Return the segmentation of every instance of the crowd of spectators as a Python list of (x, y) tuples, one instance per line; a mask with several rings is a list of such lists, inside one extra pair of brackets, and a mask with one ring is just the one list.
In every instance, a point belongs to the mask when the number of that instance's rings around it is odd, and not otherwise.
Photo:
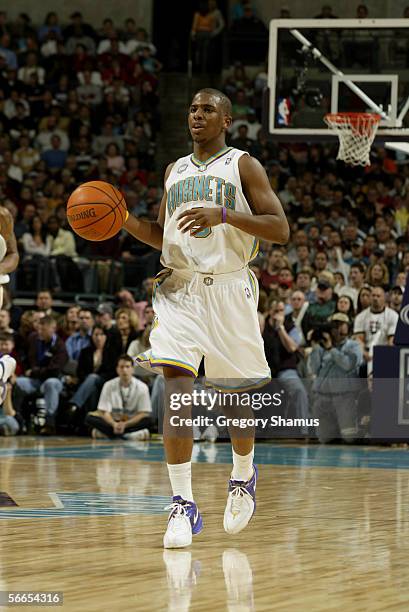
[(104, 292), (119, 289), (124, 279), (120, 260), (113, 271), (108, 261), (121, 257), (132, 264), (136, 253), (143, 255), (145, 249), (125, 244), (123, 235), (97, 245), (83, 240), (68, 231), (65, 209), (67, 198), (77, 185), (88, 180), (104, 180), (120, 186), (131, 210), (155, 218), (161, 195), (155, 165), (156, 136), (160, 126), (158, 107), (158, 77), (161, 65), (146, 32), (130, 17), (120, 26), (105, 18), (98, 30), (84, 21), (80, 12), (74, 12), (68, 25), (59, 24), (58, 14), (51, 11), (40, 26), (33, 24), (27, 14), (20, 14), (15, 22), (9, 22), (4, 11), (0, 15), (0, 199), (13, 215), (21, 253), (20, 273), (17, 278), (17, 289), (33, 290), (43, 287), (70, 292)]

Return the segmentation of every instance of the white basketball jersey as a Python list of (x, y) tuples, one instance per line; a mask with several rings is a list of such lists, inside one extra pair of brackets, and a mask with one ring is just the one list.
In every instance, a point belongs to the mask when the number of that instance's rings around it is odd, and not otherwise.
[(258, 252), (258, 241), (252, 236), (226, 223), (202, 230), (197, 236), (192, 236), (189, 232), (183, 233), (177, 227), (179, 223), (177, 219), (182, 212), (197, 207), (211, 207), (218, 208), (225, 207), (235, 211), (253, 214), (242, 190), (238, 162), (241, 156), (247, 152), (230, 147), (226, 147), (205, 162), (201, 162), (191, 155), (178, 159), (174, 165), (166, 182), (167, 198), (161, 263), (166, 267), (177, 270), (188, 270), (215, 274), (233, 272), (243, 268)]

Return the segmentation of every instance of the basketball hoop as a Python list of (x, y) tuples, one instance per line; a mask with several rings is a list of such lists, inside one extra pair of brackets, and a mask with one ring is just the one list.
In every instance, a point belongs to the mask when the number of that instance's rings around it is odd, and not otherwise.
[(337, 159), (344, 161), (346, 164), (367, 166), (370, 165), (369, 155), (371, 146), (375, 137), (381, 118), (380, 114), (372, 113), (333, 113), (325, 115), (324, 120), (330, 129), (334, 130), (338, 136), (340, 144)]

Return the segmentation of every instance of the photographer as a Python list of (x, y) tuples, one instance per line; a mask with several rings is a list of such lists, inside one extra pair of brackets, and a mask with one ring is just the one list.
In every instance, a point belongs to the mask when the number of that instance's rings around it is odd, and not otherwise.
[(319, 424), (318, 435), (320, 442), (325, 443), (340, 437), (346, 442), (351, 443), (356, 439), (358, 432), (356, 399), (361, 386), (359, 376), (359, 368), (363, 358), (360, 344), (350, 338), (350, 330), (348, 316), (342, 313), (336, 313), (329, 324), (323, 325), (312, 333), (311, 342), (313, 349), (309, 358), (309, 366), (315, 377), (313, 385), (314, 397), (313, 410), (314, 416), (319, 418)]

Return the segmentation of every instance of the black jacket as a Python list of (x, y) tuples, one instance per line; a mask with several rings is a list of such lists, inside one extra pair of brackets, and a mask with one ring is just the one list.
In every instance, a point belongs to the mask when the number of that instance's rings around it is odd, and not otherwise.
[(78, 361), (77, 374), (80, 381), (82, 382), (89, 374), (94, 373), (99, 374), (106, 382), (116, 376), (116, 363), (119, 356), (118, 351), (113, 347), (111, 345), (108, 339), (103, 350), (102, 361), (99, 367), (95, 371), (94, 369), (93, 354), (94, 356), (95, 349), (93, 345), (87, 347), (81, 350)]
[(55, 334), (52, 340), (45, 344), (39, 337), (38, 333), (34, 333), (29, 336), (28, 343), (28, 366), (31, 371), (31, 377), (43, 381), (52, 377), (59, 377), (62, 373), (62, 371), (68, 360), (68, 354), (66, 350), (65, 344), (62, 339)]

